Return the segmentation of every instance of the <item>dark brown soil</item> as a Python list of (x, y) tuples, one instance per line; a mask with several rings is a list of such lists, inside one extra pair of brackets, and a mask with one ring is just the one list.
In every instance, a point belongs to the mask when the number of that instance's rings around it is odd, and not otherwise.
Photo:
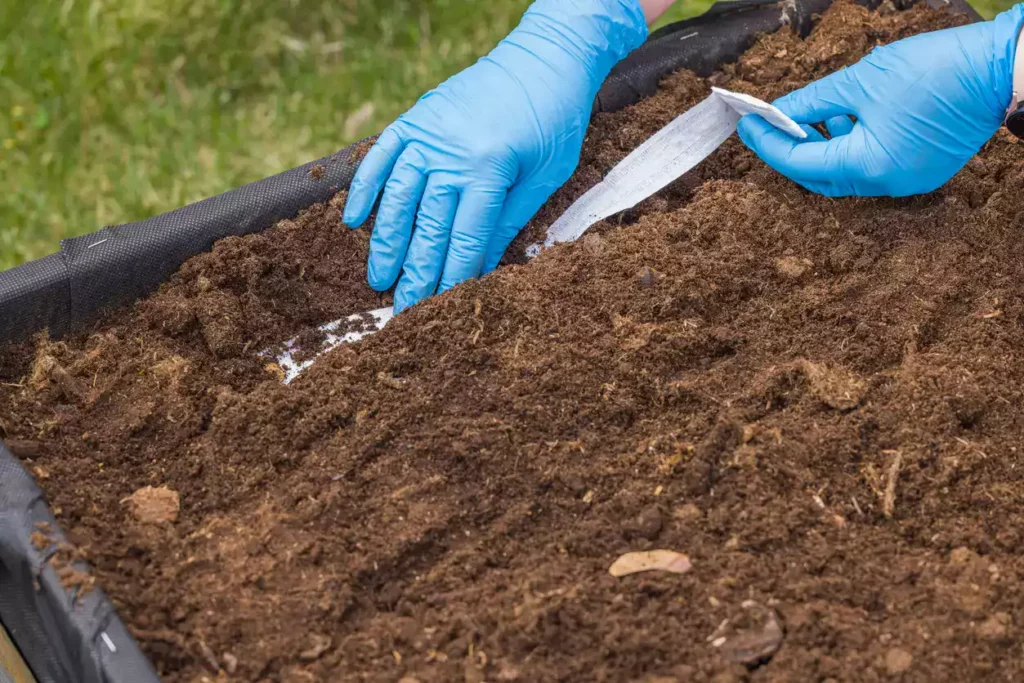
[[(290, 387), (279, 384), (256, 352), (309, 326), (383, 303), (363, 283), (367, 232), (341, 228), (332, 205), (259, 235), (226, 241), (190, 263), (158, 294), (80, 338), (0, 354), (3, 438), (12, 439), (165, 680), (326, 681), (874, 681), (1021, 680), (1024, 589), (1024, 445), (1024, 166), (1017, 143), (1003, 132), (944, 190), (912, 200), (832, 200), (810, 195), (766, 168), (734, 140), (672, 188), (577, 244), (550, 249), (528, 266), (511, 266), (413, 308), (371, 339), (330, 353)], [(840, 3), (806, 43), (786, 33), (767, 37), (715, 80), (768, 99), (860, 58), (872, 45), (956, 22), (924, 8), (880, 15)], [(538, 217), (534, 234), (630, 149), (707, 93), (708, 82), (680, 73), (645, 104), (595, 120), (577, 176)], [(607, 570), (622, 553), (655, 549), (686, 553), (691, 571), (611, 577)], [(147, 485), (181, 494), (177, 520), (142, 524), (123, 501)]]

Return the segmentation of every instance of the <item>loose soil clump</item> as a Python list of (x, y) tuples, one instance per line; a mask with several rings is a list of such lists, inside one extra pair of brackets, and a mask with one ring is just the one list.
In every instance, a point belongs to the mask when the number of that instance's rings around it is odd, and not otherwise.
[[(159, 293), (79, 336), (0, 353), (2, 430), (40, 481), (65, 527), (165, 680), (326, 681), (728, 681), (1021, 680), (1024, 667), (1015, 650), (1024, 616), (1024, 456), (1024, 229), (1024, 165), (1017, 141), (1001, 132), (965, 170), (938, 193), (911, 199), (828, 199), (808, 194), (764, 166), (735, 139), (672, 187), (584, 238), (450, 291), (400, 315), (378, 335), (328, 354), (289, 387), (258, 352), (318, 324), (386, 303), (364, 284), (368, 231), (348, 231), (337, 218), (343, 196), (259, 235), (229, 239), (187, 264)], [(765, 38), (710, 80), (769, 100), (858, 59), (875, 45), (961, 21), (930, 9), (874, 13), (842, 1), (805, 41), (786, 31)], [(595, 117), (576, 176), (542, 211), (520, 244), (526, 244), (637, 144), (708, 93), (709, 82), (680, 72), (654, 97), (624, 112)], [(174, 503), (147, 523), (127, 501), (141, 489)], [(659, 551), (641, 557), (662, 567), (623, 574), (621, 555)]]

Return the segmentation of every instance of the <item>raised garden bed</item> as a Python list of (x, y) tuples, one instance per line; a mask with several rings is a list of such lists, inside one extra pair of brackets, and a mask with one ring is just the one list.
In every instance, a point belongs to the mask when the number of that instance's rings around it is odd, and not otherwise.
[[(226, 239), (186, 264), (156, 294), (77, 334), (10, 346), (0, 353), (0, 426), (4, 440), (41, 485), (69, 541), (64, 553), (90, 561), (93, 575), (62, 574), (74, 592), (98, 581), (164, 680), (685, 681), (1020, 679), (1024, 668), (1014, 646), (1021, 621), (1022, 419), (1024, 159), (1015, 140), (1001, 132), (949, 186), (914, 199), (832, 200), (810, 195), (766, 168), (735, 139), (669, 189), (582, 239), (453, 290), (399, 316), (377, 335), (328, 354), (289, 387), (259, 351), (317, 324), (388, 303), (364, 286), (367, 231), (348, 231), (338, 221), (344, 193), (260, 234)], [(875, 45), (966, 21), (962, 16), (921, 8), (872, 12), (845, 2), (833, 6), (806, 41), (786, 30), (763, 38), (739, 60), (705, 79), (681, 71), (636, 107), (595, 117), (577, 175), (541, 212), (514, 255), (636, 145), (707, 94), (710, 82), (769, 100), (855, 61)], [(687, 554), (689, 571), (612, 576), (608, 569), (624, 553), (657, 549)]]

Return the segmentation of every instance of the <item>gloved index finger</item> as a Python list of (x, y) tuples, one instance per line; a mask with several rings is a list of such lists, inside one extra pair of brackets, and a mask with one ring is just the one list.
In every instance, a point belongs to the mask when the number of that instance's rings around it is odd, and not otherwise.
[(407, 147), (397, 162), (385, 187), (384, 196), (379, 209), (371, 240), (368, 268), (368, 281), (373, 288), (379, 291), (386, 291), (395, 283), (407, 254), (416, 212), (427, 184), (427, 176), (424, 171), (425, 161), (415, 146)]
[(857, 173), (855, 164), (850, 163), (849, 143), (850, 135), (830, 140), (797, 141), (778, 130), (756, 115), (748, 115), (740, 121), (738, 132), (744, 143), (772, 168), (793, 180), (806, 186), (814, 184), (814, 190), (829, 196), (841, 196), (845, 194), (843, 189), (847, 184), (836, 180), (849, 180), (850, 173)]
[(391, 174), (396, 162), (404, 147), (404, 142), (393, 125), (385, 130), (361, 163), (350, 185), (343, 218), (344, 223), (353, 228), (359, 227), (368, 217), (386, 181)]

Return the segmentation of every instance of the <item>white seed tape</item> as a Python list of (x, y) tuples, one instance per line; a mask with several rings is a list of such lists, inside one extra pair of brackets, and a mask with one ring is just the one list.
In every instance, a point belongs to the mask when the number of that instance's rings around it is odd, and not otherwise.
[[(608, 217), (633, 207), (673, 182), (705, 159), (736, 131), (739, 120), (746, 114), (758, 114), (775, 127), (794, 137), (805, 138), (806, 134), (795, 122), (772, 105), (747, 95), (712, 87), (712, 95), (678, 117), (636, 149), (611, 170), (604, 180), (589, 190), (549, 228), (545, 242), (528, 247), (526, 254), (532, 258), (545, 247), (577, 240), (594, 224)], [(319, 328), (328, 334), (316, 357), (343, 344), (360, 340), (380, 330), (394, 315), (393, 308), (383, 308), (329, 323)], [(315, 358), (298, 363), (293, 359), (297, 339), (285, 343), (285, 350), (275, 358), (285, 375), (285, 383), (289, 383), (315, 362)], [(352, 326), (361, 323), (363, 327), (353, 332)], [(337, 334), (343, 328), (348, 331)]]
[[(604, 180), (589, 190), (549, 228), (544, 246), (549, 247), (558, 243), (575, 241), (597, 222), (633, 207), (671, 183), (703, 161), (735, 132), (739, 121), (746, 114), (759, 114), (777, 128), (798, 138), (806, 138), (806, 133), (794, 121), (773, 106), (750, 96), (713, 87), (710, 96), (674, 120), (635, 150), (611, 170)], [(530, 256), (540, 251), (540, 244), (530, 247)]]
[[(326, 334), (321, 347), (313, 358), (299, 362), (294, 359), (295, 347), (298, 342), (298, 337), (286, 342), (283, 351), (276, 356), (276, 362), (284, 373), (284, 383), (288, 384), (313, 364), (319, 356), (343, 344), (358, 341), (382, 329), (394, 316), (393, 307), (388, 307), (350, 316), (321, 326), (318, 329)], [(345, 332), (338, 334), (344, 328)]]

